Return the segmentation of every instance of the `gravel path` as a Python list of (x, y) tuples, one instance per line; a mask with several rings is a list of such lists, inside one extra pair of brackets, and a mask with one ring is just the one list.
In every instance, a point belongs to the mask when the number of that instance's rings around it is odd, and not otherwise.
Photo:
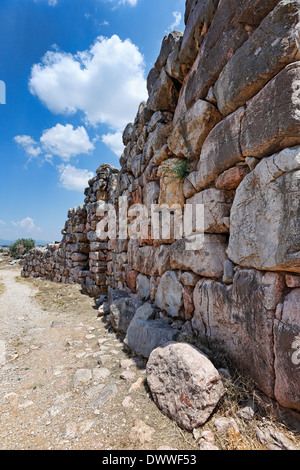
[(137, 358), (130, 358), (125, 350), (121, 339), (109, 329), (104, 319), (98, 318), (93, 307), (75, 314), (47, 311), (33, 298), (36, 292), (30, 286), (14, 279), (20, 273), (15, 269), (0, 270), (0, 281), (6, 285), (6, 291), (0, 298), (0, 449), (62, 449), (137, 450), (142, 449), (155, 450), (163, 446), (179, 449), (195, 449), (195, 442), (190, 434), (184, 433), (159, 411), (152, 401), (146, 385), (144, 364)]

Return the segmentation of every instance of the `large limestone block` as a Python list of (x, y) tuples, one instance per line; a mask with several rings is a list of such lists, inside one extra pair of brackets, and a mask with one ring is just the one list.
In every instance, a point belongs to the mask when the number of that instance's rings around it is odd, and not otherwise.
[(160, 281), (155, 298), (155, 302), (158, 308), (169, 314), (172, 317), (179, 317), (183, 312), (183, 285), (179, 282), (178, 277), (176, 272), (172, 271), (166, 271), (163, 275)]
[(221, 115), (212, 104), (202, 100), (198, 100), (176, 124), (168, 140), (168, 145), (173, 154), (181, 157), (185, 157), (190, 159), (194, 159), (199, 157), (202, 146), (209, 133), (221, 119)]
[(261, 161), (258, 165), (243, 181), (237, 190), (231, 213), (230, 225), (231, 229), (228, 252), (229, 258), (240, 266), (262, 270), (300, 272), (300, 227), (299, 208), (300, 186), (300, 146), (285, 150)]
[(185, 168), (186, 162), (185, 164), (185, 160), (178, 158), (170, 158), (163, 162), (160, 167), (158, 173), (159, 178), (160, 176), (160, 184), (159, 205), (166, 205), (170, 207), (174, 206), (184, 207), (185, 200), (183, 192), (183, 181), (177, 173)]
[(221, 173), (240, 162), (244, 161), (240, 146), (240, 138), (241, 126), (246, 110), (242, 107), (234, 113), (226, 118), (214, 127), (208, 136), (203, 145), (194, 180), (191, 182), (198, 192), (213, 182)]
[(161, 72), (163, 68), (166, 64), (169, 56), (172, 52), (174, 49), (176, 45), (181, 39), (183, 35), (183, 33), (179, 31), (174, 31), (170, 33), (168, 34), (170, 35), (165, 36), (162, 42), (160, 53), (155, 63), (155, 68), (159, 71), (157, 72)]
[(285, 299), (284, 303), (278, 310), (274, 330), (275, 345), (274, 349), (275, 355), (275, 398), (280, 404), (288, 408), (292, 408), (300, 411), (300, 389), (299, 385), (300, 381), (300, 288), (292, 290)]
[[(210, 188), (197, 194), (186, 201), (186, 204), (196, 206), (197, 204), (204, 205), (204, 232), (209, 233), (229, 233), (229, 222), (230, 212), (234, 197), (234, 191), (219, 190), (214, 188)], [(194, 215), (197, 211), (193, 211)]]
[(124, 343), (138, 355), (148, 358), (153, 350), (170, 342), (175, 340), (178, 334), (178, 331), (170, 327), (167, 322), (161, 319), (155, 319), (155, 310), (151, 304), (146, 303), (138, 309), (129, 326)]
[(115, 330), (122, 333), (126, 333), (130, 323), (134, 316), (136, 312), (143, 304), (141, 301), (135, 299), (129, 298), (122, 298), (115, 301), (110, 305), (110, 320), (111, 324)]
[(155, 112), (160, 111), (174, 112), (177, 104), (178, 98), (178, 92), (172, 79), (166, 73), (165, 69), (162, 69), (161, 73), (153, 85), (147, 104), (148, 109)]
[(276, 306), (284, 299), (285, 286), (284, 277), (275, 273), (263, 273), (253, 270), (239, 270), (235, 275), (233, 285), (229, 286), (213, 281), (199, 281), (194, 290), (195, 313), (192, 321), (194, 329), (199, 332), (200, 336), (208, 339), (212, 346), (221, 347), (234, 361), (241, 369), (246, 371), (256, 382), (260, 389), (270, 396), (274, 397), (275, 376), (274, 372), (273, 327)]
[(128, 248), (128, 263), (131, 269), (133, 269), (139, 272), (148, 276), (158, 276), (158, 268), (154, 265), (153, 261), (154, 261), (157, 250), (157, 248), (150, 246), (139, 247), (138, 241), (133, 239), (129, 241)]
[(226, 255), (227, 241), (226, 235), (204, 234), (202, 247), (195, 250), (190, 249), (190, 242), (196, 241), (194, 236), (189, 238), (179, 240), (173, 244), (170, 250), (170, 260), (171, 268), (177, 270), (192, 271), (196, 274), (206, 277), (219, 278), (223, 275), (223, 267), (227, 257)]
[(239, 0), (221, 0), (208, 31), (201, 46), (196, 60), (189, 74), (186, 86), (187, 88), (185, 96), (188, 109), (196, 100), (205, 98), (210, 88), (215, 83), (224, 67), (238, 49), (246, 42), (253, 31), (260, 23), (275, 7), (280, 0), (245, 0), (242, 2)]
[(214, 90), (218, 103), (218, 107), (223, 115), (228, 115), (244, 104), (255, 95), (278, 73), (288, 64), (300, 59), (299, 42), (299, 18), (300, 0), (284, 0), (268, 15), (245, 44), (237, 51), (224, 68), (215, 86)]
[(225, 1), (221, 1), (199, 51), (197, 58), (192, 68), (187, 81), (186, 86), (185, 98), (187, 107), (190, 108), (196, 100), (205, 98), (211, 86), (215, 83), (223, 68), (234, 53), (248, 38), (248, 34), (243, 24), (237, 23), (234, 20), (240, 4), (240, 0), (233, 0), (229, 2)]
[(201, 1), (193, 0), (187, 9), (186, 20), (187, 20), (180, 53), (179, 58), (180, 62), (187, 67), (191, 66), (196, 58), (199, 48), (211, 23), (219, 2), (219, 0), (205, 0)]
[(287, 66), (254, 97), (247, 104), (246, 111), (241, 130), (241, 148), (244, 156), (262, 158), (260, 157), (268, 156), (285, 148), (300, 144), (300, 94), (299, 90), (300, 70), (300, 61)]
[(190, 431), (204, 424), (208, 420), (224, 393), (221, 377), (213, 365), (203, 353), (191, 345), (183, 343), (170, 343), (163, 347), (157, 348), (151, 354), (147, 366), (147, 381), (154, 400), (163, 413), (176, 422), (181, 427)]

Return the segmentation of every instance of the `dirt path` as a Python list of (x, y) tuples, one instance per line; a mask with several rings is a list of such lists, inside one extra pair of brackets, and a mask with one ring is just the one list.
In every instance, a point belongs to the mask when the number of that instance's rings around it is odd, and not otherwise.
[[(0, 286), (5, 285), (4, 293), (0, 289), (0, 449), (107, 450), (154, 450), (168, 448), (182, 450), (199, 450), (198, 438), (182, 430), (160, 412), (153, 402), (146, 383), (145, 364), (138, 358), (129, 356), (120, 337), (110, 330), (105, 318), (98, 318), (93, 299), (81, 294), (79, 286), (63, 285), (35, 279), (21, 280), (18, 268), (7, 269), (0, 265)], [(242, 382), (242, 388), (238, 389), (233, 381), (227, 384), (227, 393), (222, 404), (208, 423), (200, 431), (215, 431), (214, 424), (216, 417), (232, 417), (237, 420), (240, 433), (232, 435), (216, 434), (216, 443), (220, 449), (235, 450), (244, 449), (251, 450), (265, 448), (256, 439), (256, 425), (266, 427), (269, 421), (259, 413), (251, 418), (239, 419), (240, 408), (237, 401), (243, 393), (247, 399), (248, 393)], [(277, 430), (284, 431), (294, 444), (299, 444), (299, 438), (280, 426)]]
[[(91, 302), (81, 295), (77, 287), (64, 286), (67, 297), (73, 299), (74, 309), (52, 311), (36, 300), (37, 289), (15, 277), (20, 273), (15, 269), (0, 270), (0, 282), (5, 284), (7, 290), (0, 298), (0, 449), (7, 449), (151, 449), (155, 450), (161, 446), (168, 446), (179, 449), (194, 449), (196, 445), (191, 435), (184, 433), (158, 411), (151, 399), (145, 384), (145, 369), (138, 360), (133, 361), (123, 349), (123, 342), (109, 331), (104, 321), (98, 318)], [(53, 297), (61, 297), (61, 291), (53, 284)], [(59, 302), (60, 307), (65, 302)]]

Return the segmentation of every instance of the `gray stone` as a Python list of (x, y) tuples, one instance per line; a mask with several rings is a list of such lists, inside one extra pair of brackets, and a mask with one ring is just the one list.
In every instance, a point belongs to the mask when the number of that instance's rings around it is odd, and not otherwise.
[(129, 297), (128, 293), (122, 290), (117, 290), (109, 289), (108, 292), (108, 302), (110, 305), (114, 302), (121, 299)]
[(183, 35), (183, 33), (179, 31), (174, 31), (170, 33), (168, 34), (170, 35), (165, 36), (162, 42), (161, 50), (159, 55), (155, 63), (155, 67), (158, 71), (160, 73), (165, 65), (167, 64), (167, 61), (169, 56), (173, 51), (176, 45), (181, 39)]
[(174, 112), (177, 104), (178, 98), (178, 92), (173, 81), (167, 74), (163, 68), (161, 72), (153, 86), (147, 104), (148, 109), (155, 112), (160, 111)]
[[(234, 191), (228, 191), (212, 188), (210, 188), (195, 195), (186, 201), (186, 204), (194, 206), (198, 204), (204, 206), (204, 226), (203, 228), (205, 233), (229, 233), (229, 226), (228, 222), (234, 197)], [(195, 209), (192, 213), (196, 214)]]
[(112, 383), (103, 388), (103, 389), (100, 394), (96, 399), (91, 402), (91, 407), (92, 405), (95, 409), (104, 405), (110, 400), (118, 393), (118, 389), (116, 383)]
[(221, 378), (217, 371), (213, 365), (204, 354), (189, 344), (173, 342), (157, 349), (153, 351), (147, 364), (147, 381), (154, 400), (163, 413), (175, 421), (181, 427), (190, 431), (202, 425), (208, 420), (218, 403), (224, 392)]
[(300, 297), (300, 288), (295, 288), (286, 297), (282, 305), (277, 310), (277, 317), (274, 323), (274, 343), (275, 365), (275, 398), (282, 406), (300, 411), (300, 395), (299, 384), (300, 362), (300, 317), (299, 313)]
[(298, 450), (292, 441), (286, 437), (283, 433), (277, 430), (270, 425), (265, 426), (260, 426), (256, 428), (256, 436), (259, 442), (265, 446), (269, 450), (280, 450), (293, 451)]
[(122, 333), (126, 333), (130, 323), (134, 316), (137, 310), (142, 306), (142, 302), (138, 300), (130, 298), (123, 298), (113, 302), (110, 306), (110, 320), (111, 324), (115, 330)]
[(88, 384), (92, 379), (92, 374), (91, 370), (87, 369), (80, 369), (76, 371), (72, 384), (73, 388), (76, 388), (82, 384)]
[(259, 165), (246, 177), (238, 188), (232, 209), (230, 222), (231, 230), (228, 251), (229, 258), (235, 263), (244, 267), (266, 270), (287, 271), (300, 273), (300, 254), (299, 250), (300, 238), (300, 223), (298, 213), (300, 189), (300, 147), (293, 147), (261, 161)]
[(203, 243), (202, 247), (198, 249), (193, 249), (190, 245), (195, 239), (195, 237), (190, 237), (185, 239), (179, 240), (172, 245), (170, 263), (172, 269), (177, 270), (192, 271), (196, 274), (206, 277), (220, 278), (223, 274), (224, 263), (227, 258), (225, 253), (227, 246), (227, 240), (225, 235), (204, 234)]
[(209, 0), (197, 1), (193, 0), (191, 3), (183, 38), (180, 54), (180, 62), (189, 67), (191, 66), (196, 58), (200, 46), (210, 25), (216, 10), (219, 0)]
[(172, 271), (166, 271), (163, 275), (160, 281), (155, 298), (155, 302), (158, 308), (166, 312), (172, 317), (179, 317), (183, 312), (183, 286), (179, 281), (176, 272)]
[(274, 355), (273, 330), (276, 306), (283, 300), (285, 293), (285, 285), (284, 276), (276, 273), (264, 273), (252, 270), (239, 270), (234, 277), (233, 285), (227, 286), (218, 282), (200, 280), (194, 291), (194, 298), (195, 312), (192, 322), (193, 329), (213, 347), (215, 345), (226, 353), (238, 367), (251, 376), (261, 390), (269, 396), (274, 397), (275, 376), (274, 371)]
[[(234, 113), (226, 118), (214, 127), (208, 136), (203, 145), (196, 173), (191, 181), (193, 186), (199, 191), (203, 189), (214, 181), (222, 173), (238, 163), (244, 161), (244, 157), (241, 151), (240, 142), (241, 125), (245, 114), (244, 108), (241, 108)], [(191, 176), (186, 179), (190, 180)]]
[(244, 120), (241, 127), (240, 145), (243, 155), (247, 156), (260, 158), (271, 155), (285, 148), (294, 146), (300, 144), (300, 114), (299, 110), (300, 106), (299, 86), (300, 72), (300, 62), (296, 62), (287, 66), (256, 95), (248, 102)]
[(180, 119), (175, 125), (173, 130), (168, 140), (168, 145), (173, 154), (180, 157), (185, 157), (191, 159), (199, 158), (202, 146), (209, 133), (221, 119), (221, 115), (212, 104), (202, 100), (198, 100)]
[(148, 301), (150, 297), (150, 279), (146, 276), (139, 274), (136, 280), (136, 289), (139, 300), (144, 301)]
[(138, 355), (148, 358), (154, 349), (176, 339), (178, 332), (169, 326), (167, 322), (161, 319), (153, 319), (155, 311), (151, 304), (144, 304), (137, 312), (130, 325), (127, 332), (127, 334), (124, 343)]
[(224, 270), (223, 279), (223, 283), (228, 284), (228, 285), (233, 283), (234, 273), (234, 266), (232, 262), (228, 260), (226, 260), (224, 264)]
[(299, 44), (297, 34), (297, 30), (299, 27), (299, 14), (300, 4), (299, 0), (285, 0), (280, 2), (276, 8), (267, 16), (246, 43), (241, 47), (237, 51), (224, 68), (215, 86), (215, 94), (217, 98), (219, 109), (223, 115), (228, 115), (244, 104), (255, 95), (277, 74), (288, 64), (300, 59)]

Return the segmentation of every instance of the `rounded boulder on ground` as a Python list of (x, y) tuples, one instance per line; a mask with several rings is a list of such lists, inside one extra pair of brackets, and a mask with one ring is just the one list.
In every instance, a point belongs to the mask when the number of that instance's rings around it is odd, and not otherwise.
[(156, 349), (151, 354), (147, 366), (147, 381), (154, 400), (163, 413), (176, 422), (181, 427), (190, 431), (202, 425), (208, 420), (224, 393), (221, 377), (215, 367), (210, 361), (201, 351), (189, 344), (172, 342)]

